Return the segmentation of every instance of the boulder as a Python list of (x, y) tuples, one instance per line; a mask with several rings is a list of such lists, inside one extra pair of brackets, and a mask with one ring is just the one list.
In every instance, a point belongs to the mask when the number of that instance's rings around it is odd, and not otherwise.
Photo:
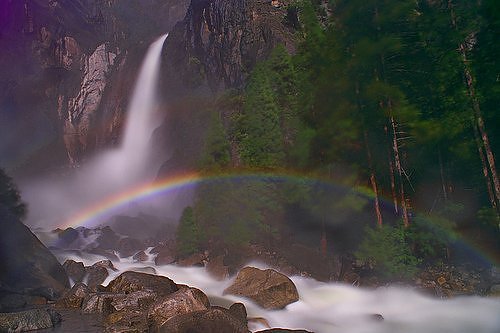
[(175, 283), (170, 279), (166, 277), (131, 271), (128, 271), (123, 273), (113, 280), (109, 284), (106, 288), (107, 292), (118, 293), (129, 293), (137, 291), (154, 291), (159, 297), (171, 294), (179, 289)]
[(229, 312), (236, 318), (246, 325), (248, 325), (247, 314), (246, 307), (241, 303), (233, 303), (229, 308)]
[(166, 246), (159, 246), (157, 247), (152, 249), (151, 253), (157, 253), (157, 255), (155, 258), (155, 264), (158, 265), (166, 265), (174, 263), (176, 259), (175, 253), (173, 250)]
[(117, 271), (117, 270), (114, 266), (111, 260), (102, 260), (93, 264), (92, 267), (103, 267), (107, 269), (114, 270), (112, 271)]
[(219, 280), (223, 280), (227, 278), (229, 275), (229, 267), (225, 265), (224, 264), (224, 257), (222, 256), (217, 256), (219, 257), (211, 258), (206, 265), (206, 269), (211, 276)]
[(111, 304), (116, 294), (103, 292), (99, 292), (97, 293), (92, 293), (85, 297), (82, 303), (82, 307), (81, 309), (82, 313), (87, 314), (96, 314), (107, 315), (113, 312), (113, 309)]
[(78, 262), (69, 259), (64, 262), (63, 267), (65, 269), (66, 273), (71, 280), (73, 280), (73, 282), (77, 283), (82, 281), (86, 273), (84, 265), (82, 262)]
[(305, 330), (291, 330), (284, 328), (269, 328), (271, 329), (255, 332), (258, 333), (285, 333), (289, 332), (302, 333), (313, 333)]
[(181, 266), (189, 267), (191, 266), (195, 266), (204, 267), (207, 257), (207, 255), (203, 253), (197, 253), (184, 258), (179, 260), (178, 263)]
[(109, 275), (107, 268), (97, 265), (98, 266), (94, 265), (90, 267), (87, 267), (86, 270), (88, 275), (87, 278), (87, 283), (90, 288), (95, 287), (102, 284), (106, 279)]
[(140, 251), (145, 249), (145, 245), (139, 240), (133, 238), (127, 237), (121, 239), (118, 243), (118, 251), (121, 257), (129, 257)]
[(252, 300), (262, 307), (269, 309), (279, 309), (283, 308), (289, 304), (299, 300), (299, 296), (296, 287), (290, 279), (284, 275), (272, 269), (262, 270), (252, 267), (244, 267), (238, 274), (233, 284), (224, 291), (224, 294), (229, 294), (246, 297)]
[(0, 313), (0, 332), (19, 332), (52, 328), (53, 326), (61, 321), (61, 316), (56, 312), (50, 309), (31, 309), (33, 310), (11, 313)]
[(111, 302), (114, 311), (133, 310), (138, 310), (145, 311), (154, 301), (156, 297), (155, 293), (151, 291), (136, 291), (131, 293), (125, 294), (116, 294), (113, 298)]
[(73, 288), (64, 294), (56, 303), (56, 307), (61, 308), (80, 308), (85, 298), (90, 295), (90, 290), (84, 283), (78, 283), (73, 286)]
[(142, 311), (136, 310), (124, 310), (116, 312), (109, 314), (104, 321), (104, 328), (105, 332), (114, 332), (118, 333), (131, 332), (150, 332), (146, 314)]
[(64, 269), (54, 256), (38, 239), (28, 228), (9, 212), (0, 211), (0, 216), (4, 217), (0, 222), (0, 290), (8, 291), (33, 296), (41, 296), (50, 300), (54, 300), (60, 297), (69, 287), (69, 279)]
[(140, 251), (135, 254), (134, 253), (133, 260), (136, 262), (144, 262), (149, 260), (149, 258), (147, 254), (143, 251)]
[(178, 315), (170, 319), (159, 328), (158, 332), (167, 333), (220, 333), (249, 333), (248, 327), (235, 317), (226, 309), (218, 307), (213, 307), (207, 310), (197, 311)]
[(148, 318), (150, 322), (154, 323), (155, 327), (159, 327), (169, 320), (171, 318), (175, 316), (192, 312), (206, 310), (210, 308), (210, 304), (207, 296), (201, 291), (195, 288), (182, 288), (174, 293), (159, 299), (151, 306), (148, 312)]

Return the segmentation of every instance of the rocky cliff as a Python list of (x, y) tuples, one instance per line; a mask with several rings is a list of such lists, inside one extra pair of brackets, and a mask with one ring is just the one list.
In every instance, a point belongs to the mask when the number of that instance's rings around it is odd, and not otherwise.
[(187, 1), (133, 0), (0, 0), (0, 126), (0, 155), (4, 158), (0, 162), (12, 168), (29, 167), (30, 158), (35, 158), (39, 167), (52, 163), (57, 159), (59, 164), (65, 160), (76, 166), (94, 146), (116, 140), (118, 136), (130, 92), (138, 66), (148, 44), (155, 38), (168, 30), (186, 14)]
[(177, 84), (181, 82), (188, 87), (195, 87), (206, 84), (214, 91), (236, 88), (240, 88), (244, 85), (245, 79), (257, 61), (265, 59), (278, 44), (284, 45), (290, 52), (294, 52), (295, 44), (293, 33), (293, 29), (285, 24), (288, 1), (248, 0), (192, 0), (190, 4), (185, 18), (174, 27), (167, 42), (164, 53), (166, 65), (164, 69), (168, 76), (176, 78), (171, 80)]

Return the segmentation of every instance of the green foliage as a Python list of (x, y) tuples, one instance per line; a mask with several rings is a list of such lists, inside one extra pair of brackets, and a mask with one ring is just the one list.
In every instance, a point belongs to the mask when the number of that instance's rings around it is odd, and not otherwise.
[(206, 145), (201, 163), (203, 169), (214, 171), (228, 166), (231, 160), (230, 151), (230, 145), (224, 128), (218, 114), (213, 113), (209, 132), (206, 139)]
[(6, 174), (4, 170), (0, 168), (0, 208), (4, 209), (17, 218), (22, 219), (26, 216), (27, 210), (26, 206), (21, 200), (18, 190), (10, 177)]
[(385, 225), (377, 229), (365, 228), (365, 237), (358, 250), (355, 254), (358, 259), (362, 260), (373, 261), (378, 272), (382, 275), (389, 278), (410, 278), (416, 273), (419, 260), (410, 253), (409, 245), (406, 240), (406, 233), (404, 228), (400, 226), (393, 227)]
[(202, 241), (202, 231), (194, 215), (194, 211), (192, 207), (186, 207), (183, 212), (179, 222), (179, 225), (177, 231), (177, 248), (178, 254), (182, 257), (188, 256), (195, 253), (200, 250), (200, 246)]

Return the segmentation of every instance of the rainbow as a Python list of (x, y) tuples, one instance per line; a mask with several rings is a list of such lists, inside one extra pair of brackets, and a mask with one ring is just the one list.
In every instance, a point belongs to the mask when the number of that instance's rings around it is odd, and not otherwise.
[[(88, 207), (84, 210), (66, 221), (60, 227), (65, 228), (83, 226), (106, 216), (110, 213), (126, 206), (127, 204), (148, 199), (158, 195), (162, 195), (182, 189), (191, 187), (195, 185), (212, 181), (248, 179), (249, 180), (269, 180), (281, 182), (292, 181), (329, 183), (328, 180), (313, 176), (307, 176), (286, 172), (280, 173), (258, 172), (247, 173), (243, 172), (237, 173), (221, 173), (210, 175), (203, 175), (196, 173), (189, 173), (172, 176), (151, 183), (143, 184), (125, 191), (109, 197), (95, 204)], [(361, 195), (369, 197), (368, 192), (357, 190)], [(341, 186), (347, 190), (348, 186)]]
[[(109, 197), (87, 208), (69, 219), (60, 227), (65, 229), (70, 227), (89, 226), (94, 222), (101, 220), (122, 208), (131, 203), (149, 199), (159, 195), (164, 195), (175, 191), (192, 187), (204, 183), (228, 180), (233, 181), (246, 180), (265, 181), (303, 183), (319, 183), (333, 186), (348, 191), (353, 189), (349, 186), (332, 183), (331, 179), (326, 179), (316, 175), (307, 175), (283, 171), (278, 173), (262, 172), (241, 172), (237, 172), (220, 174), (209, 174), (189, 173), (177, 175), (158, 180), (152, 183), (143, 184)], [(461, 237), (456, 234), (450, 234), (450, 238), (455, 238), (470, 250), (489, 262), (497, 262), (497, 255), (493, 254), (487, 249), (481, 248), (480, 244), (472, 244), (472, 242)], [(354, 188), (355, 193), (365, 198), (372, 199), (373, 194), (362, 188)], [(392, 205), (389, 198), (379, 198), (384, 204), (388, 206)]]

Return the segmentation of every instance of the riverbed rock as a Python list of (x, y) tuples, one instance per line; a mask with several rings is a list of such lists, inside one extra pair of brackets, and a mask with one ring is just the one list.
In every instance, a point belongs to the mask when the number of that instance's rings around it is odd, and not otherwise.
[(201, 291), (199, 289), (187, 287), (187, 288), (184, 287), (174, 293), (159, 299), (150, 307), (148, 314), (148, 318), (150, 322), (153, 322), (156, 327), (161, 326), (171, 318), (175, 316), (192, 312), (206, 310), (210, 308), (210, 304), (207, 296)]
[(121, 257), (129, 257), (133, 255), (139, 251), (145, 250), (145, 246), (143, 242), (137, 239), (126, 237), (121, 239), (118, 243), (118, 253), (119, 251)]
[(149, 328), (149, 324), (146, 316), (143, 311), (137, 310), (120, 310), (122, 311), (115, 312), (108, 315), (104, 321), (104, 326), (105, 332), (114, 333), (119, 333), (132, 332), (143, 333), (150, 332)]
[(224, 294), (229, 294), (246, 297), (254, 301), (259, 305), (268, 309), (280, 309), (290, 304), (299, 300), (299, 296), (296, 287), (290, 279), (284, 275), (272, 269), (261, 270), (253, 267), (244, 267), (238, 274), (235, 280), (231, 286), (224, 290)]
[(305, 330), (291, 330), (284, 328), (269, 328), (271, 329), (255, 332), (258, 333), (285, 333), (289, 332), (300, 333), (313, 333)]
[(248, 324), (247, 313), (245, 305), (241, 303), (234, 303), (229, 307), (229, 311), (233, 316), (241, 321), (246, 325)]
[[(158, 249), (157, 255), (155, 258), (155, 264), (159, 266), (162, 265), (166, 265), (174, 263), (176, 259), (175, 252), (171, 249), (167, 247), (163, 247)], [(151, 252), (152, 254), (153, 252), (154, 248)]]
[(140, 251), (135, 254), (134, 253), (133, 260), (136, 262), (144, 262), (148, 260), (149, 260), (149, 258), (147, 254), (143, 251)]
[(249, 333), (248, 327), (235, 317), (226, 309), (218, 307), (213, 307), (207, 310), (191, 312), (189, 313), (178, 315), (170, 319), (163, 325), (159, 328), (158, 332), (165, 333), (217, 333)]
[(77, 283), (56, 302), (56, 307), (61, 308), (80, 308), (84, 300), (90, 293), (90, 289), (85, 284), (81, 283)]
[(98, 292), (96, 293), (92, 293), (85, 297), (82, 303), (82, 307), (81, 309), (82, 313), (87, 314), (96, 314), (107, 315), (113, 312), (113, 309), (111, 304), (116, 294), (103, 292)]
[(189, 256), (185, 258), (180, 259), (177, 263), (181, 266), (189, 267), (192, 266), (204, 267), (207, 259), (207, 255), (204, 253), (196, 253), (194, 254)]
[(12, 313), (0, 313), (0, 332), (20, 332), (50, 328), (61, 321), (61, 316), (56, 312), (50, 309), (34, 309), (25, 311)]
[(77, 283), (82, 281), (86, 273), (84, 265), (82, 262), (78, 262), (69, 259), (64, 262), (63, 267), (65, 270), (68, 276), (73, 282)]
[(166, 277), (131, 271), (128, 271), (123, 273), (113, 280), (109, 284), (106, 288), (107, 292), (118, 293), (129, 293), (137, 291), (154, 291), (159, 297), (168, 295), (178, 290), (178, 286), (170, 279)]
[(102, 284), (106, 279), (109, 275), (107, 268), (96, 264), (94, 265), (86, 268), (87, 274), (88, 274), (87, 279), (87, 283), (90, 288), (92, 288)]
[(134, 310), (143, 311), (147, 310), (157, 297), (156, 293), (149, 291), (135, 291), (135, 292), (124, 294), (116, 294), (113, 298), (111, 302), (114, 311), (130, 310)]
[(216, 279), (221, 281), (229, 277), (229, 267), (224, 264), (224, 257), (222, 256), (217, 256), (219, 257), (211, 258), (206, 265), (206, 269), (212, 277), (216, 278)]

